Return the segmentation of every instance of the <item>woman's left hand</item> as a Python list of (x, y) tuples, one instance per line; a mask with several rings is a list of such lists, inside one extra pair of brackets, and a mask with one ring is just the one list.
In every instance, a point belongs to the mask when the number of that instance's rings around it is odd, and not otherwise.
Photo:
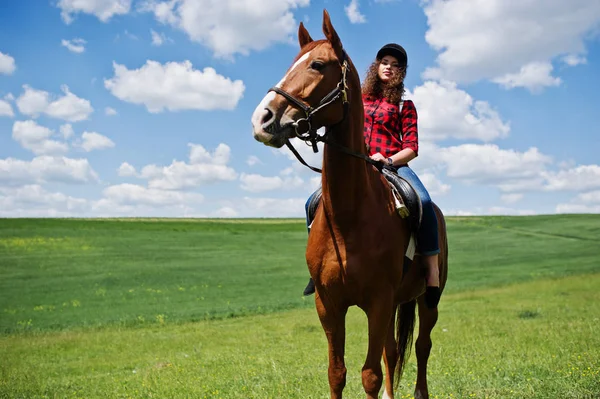
[(376, 161), (385, 162), (383, 163), (387, 162), (387, 158), (380, 153), (376, 153), (372, 155), (371, 154), (370, 158)]

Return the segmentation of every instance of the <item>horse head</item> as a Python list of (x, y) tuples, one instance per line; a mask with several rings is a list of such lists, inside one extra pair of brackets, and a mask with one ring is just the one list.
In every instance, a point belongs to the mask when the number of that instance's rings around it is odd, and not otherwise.
[(322, 29), (326, 39), (314, 41), (302, 23), (300, 23), (298, 34), (300, 51), (282, 79), (271, 89), (258, 105), (252, 116), (253, 134), (256, 140), (266, 145), (278, 148), (282, 147), (290, 138), (298, 137), (307, 141), (311, 136), (315, 137), (317, 129), (336, 124), (343, 120), (347, 111), (346, 73), (350, 63), (343, 49), (340, 39), (331, 22), (328, 12), (324, 9)]

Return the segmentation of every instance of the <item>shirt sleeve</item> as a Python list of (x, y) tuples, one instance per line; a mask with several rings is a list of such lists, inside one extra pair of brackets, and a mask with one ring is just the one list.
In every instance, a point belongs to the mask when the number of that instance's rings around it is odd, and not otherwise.
[(405, 100), (401, 112), (401, 123), (402, 149), (409, 148), (413, 150), (418, 156), (418, 118), (416, 108), (414, 104), (411, 100)]

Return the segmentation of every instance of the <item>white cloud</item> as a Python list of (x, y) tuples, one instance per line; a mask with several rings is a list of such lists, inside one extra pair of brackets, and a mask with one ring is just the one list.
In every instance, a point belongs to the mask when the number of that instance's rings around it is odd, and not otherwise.
[(156, 46), (160, 46), (164, 44), (166, 42), (171, 42), (173, 41), (169, 38), (163, 33), (159, 33), (151, 29), (152, 45)]
[(92, 203), (90, 207), (90, 213), (94, 216), (115, 216), (122, 215), (128, 217), (137, 216), (141, 216), (145, 217), (152, 216), (162, 217), (166, 216), (181, 217), (197, 217), (202, 216), (197, 210), (197, 206), (203, 202), (204, 198), (201, 194), (172, 191), (148, 188), (143, 186), (131, 184), (121, 184), (108, 187), (103, 191), (103, 198)]
[(138, 69), (130, 70), (123, 65), (113, 63), (115, 74), (113, 78), (104, 81), (105, 86), (113, 95), (126, 102), (145, 105), (149, 112), (155, 113), (162, 112), (165, 108), (171, 111), (186, 110), (197, 110), (234, 109), (241, 98), (245, 89), (244, 83), (240, 80), (234, 81), (216, 73), (213, 68), (207, 67), (202, 71), (194, 70), (190, 61), (178, 62), (169, 62), (163, 65), (155, 61), (148, 60), (145, 65)]
[(513, 204), (519, 201), (523, 198), (523, 194), (519, 193), (513, 193), (511, 194), (503, 194), (501, 197), (502, 202), (503, 202), (507, 204)]
[(472, 184), (497, 185), (502, 191), (510, 192), (534, 189), (540, 189), (542, 185), (542, 175), (547, 164), (551, 163), (551, 158), (539, 152), (537, 148), (531, 148), (525, 152), (518, 152), (514, 150), (504, 150), (495, 145), (488, 144), (484, 145), (466, 144), (463, 145), (440, 149), (438, 154), (440, 160), (446, 164), (448, 176)]
[(176, 205), (181, 205), (187, 203), (199, 203), (203, 201), (203, 195), (195, 193), (187, 193), (149, 188), (138, 185), (130, 184), (112, 185), (103, 190), (104, 199), (98, 206), (106, 205), (107, 202), (111, 204), (120, 205), (144, 205), (156, 207), (157, 206), (162, 207)]
[(87, 132), (87, 131), (82, 134), (82, 141), (77, 145), (87, 152), (95, 150), (99, 150), (111, 148), (115, 146), (115, 143), (107, 137), (98, 133), (94, 132)]
[(118, 175), (124, 177), (133, 177), (137, 176), (137, 172), (135, 168), (130, 164), (126, 162), (123, 162), (118, 169)]
[(85, 210), (88, 205), (88, 201), (84, 199), (72, 197), (58, 192), (49, 192), (39, 185), (27, 185), (19, 187), (0, 187), (0, 217), (47, 217), (70, 216), (77, 214)]
[(190, 154), (190, 163), (174, 160), (169, 166), (161, 167), (153, 164), (145, 166), (140, 173), (140, 177), (147, 179), (149, 188), (165, 190), (189, 189), (210, 183), (235, 180), (237, 176), (236, 172), (225, 164), (229, 162), (230, 150), (226, 144), (220, 144), (215, 151), (211, 154), (200, 145), (190, 144), (191, 149)]
[(105, 114), (108, 116), (112, 116), (117, 115), (117, 111), (114, 109), (110, 107), (106, 107), (105, 110)]
[(437, 196), (445, 194), (451, 190), (451, 186), (442, 182), (432, 173), (420, 173), (419, 177), (425, 187), (431, 196)]
[(591, 205), (571, 203), (565, 203), (556, 205), (556, 213), (564, 213), (568, 214), (577, 213), (596, 213), (594, 214), (600, 213), (600, 205)]
[(417, 110), (419, 122), (419, 141), (438, 140), (449, 138), (464, 139), (477, 139), (485, 142), (508, 136), (510, 129), (509, 123), (503, 121), (496, 111), (492, 109), (487, 101), (476, 101), (466, 92), (457, 88), (456, 83), (445, 81), (440, 82), (426, 81), (423, 85), (416, 87), (413, 93), (406, 93), (414, 102)]
[(86, 41), (80, 38), (76, 38), (72, 40), (68, 40), (64, 39), (61, 41), (61, 45), (65, 47), (70, 51), (79, 54), (84, 52), (85, 51), (85, 47)]
[(7, 54), (5, 54), (0, 51), (0, 74), (3, 74), (10, 75), (16, 70), (16, 66), (14, 58)]
[(3, 116), (14, 117), (14, 113), (11, 105), (8, 101), (0, 100), (0, 116)]
[(236, 217), (238, 216), (238, 212), (234, 209), (230, 207), (222, 207), (213, 213), (212, 217), (223, 218), (231, 218)]
[(553, 68), (549, 62), (533, 62), (522, 66), (519, 72), (511, 74), (507, 74), (503, 76), (493, 79), (494, 82), (499, 84), (507, 89), (522, 87), (526, 88), (533, 93), (540, 93), (544, 87), (559, 86), (561, 83), (561, 79), (551, 76)]
[(253, 166), (262, 163), (259, 158), (253, 155), (249, 156), (246, 162), (249, 166)]
[(230, 156), (230, 147), (222, 143), (218, 145), (214, 152), (211, 154), (201, 145), (191, 143), (187, 145), (190, 147), (190, 154), (189, 156), (191, 165), (192, 164), (211, 163), (219, 165), (225, 165), (229, 162)]
[(49, 139), (55, 133), (46, 127), (39, 125), (34, 120), (29, 120), (27, 121), (17, 121), (13, 124), (12, 135), (13, 139), (19, 143), (22, 147), (32, 151), (37, 155), (51, 155), (62, 154), (68, 151), (68, 144)]
[(571, 202), (567, 203), (558, 204), (556, 208), (556, 213), (600, 213), (600, 191), (594, 191), (586, 193), (582, 193), (575, 197)]
[(322, 177), (320, 176), (315, 176), (309, 179), (309, 189), (311, 193), (315, 191), (321, 186), (322, 182)]
[(56, 99), (51, 98), (48, 92), (40, 90), (36, 90), (27, 85), (23, 85), (24, 93), (15, 101), (20, 112), (24, 114), (35, 118), (43, 113), (51, 117), (72, 122), (86, 120), (93, 111), (93, 109), (89, 101), (78, 97), (69, 91), (68, 86), (64, 85), (60, 87), (64, 95)]
[(576, 54), (569, 54), (565, 56), (562, 59), (564, 63), (570, 66), (576, 66), (581, 64), (585, 64), (587, 63), (587, 59), (583, 56)]
[(355, 24), (360, 23), (365, 23), (366, 21), (366, 17), (362, 14), (361, 13), (359, 9), (359, 1), (357, 0), (351, 0), (350, 4), (349, 5), (344, 7), (345, 12), (351, 23)]
[(593, 192), (583, 193), (578, 195), (577, 199), (584, 203), (595, 204), (596, 204), (600, 205), (600, 191), (591, 191)]
[(131, 4), (131, 0), (60, 0), (57, 5), (62, 11), (61, 16), (65, 23), (70, 24), (73, 20), (73, 15), (79, 13), (91, 14), (96, 16), (103, 22), (107, 22), (115, 15), (123, 15), (129, 12)]
[(74, 135), (74, 131), (71, 124), (65, 124), (60, 126), (60, 132), (64, 139), (68, 139), (72, 137)]
[(251, 216), (256, 217), (304, 217), (305, 213), (304, 206), (307, 198), (287, 198), (283, 199), (275, 198), (260, 198), (244, 197), (238, 206), (239, 210), (238, 212), (240, 216), (245, 217)]
[(241, 188), (246, 191), (253, 192), (261, 192), (281, 189), (284, 190), (292, 190), (301, 187), (305, 182), (298, 176), (281, 177), (277, 176), (269, 177), (262, 176), (258, 174), (248, 174), (242, 173), (240, 177), (241, 184)]
[(98, 179), (96, 172), (92, 169), (87, 159), (74, 159), (63, 157), (43, 156), (39, 156), (30, 161), (25, 161), (12, 158), (0, 159), (0, 184), (13, 185), (33, 184), (32, 183), (40, 184), (52, 182), (75, 183), (83, 183), (96, 182)]
[(596, 189), (600, 189), (600, 166), (596, 165), (583, 165), (573, 168), (556, 172), (546, 172), (542, 174), (546, 181), (544, 189), (548, 191), (583, 191)]
[(31, 116), (36, 117), (45, 112), (48, 106), (49, 102), (49, 93), (45, 91), (37, 90), (33, 89), (27, 85), (23, 85), (24, 93), (19, 96), (16, 101), (17, 107), (21, 113)]
[(454, 80), (460, 82), (467, 82), (482, 79), (491, 79), (518, 72), (524, 66), (533, 62), (550, 62), (553, 58), (571, 54), (581, 54), (585, 52), (585, 40), (588, 34), (596, 29), (600, 20), (600, 1), (572, 0), (567, 2), (560, 0), (538, 0), (516, 1), (494, 0), (478, 1), (475, 6), (472, 0), (424, 0), (423, 4), (429, 28), (426, 34), (426, 41), (436, 50), (440, 52), (437, 58), (438, 67), (428, 69), (424, 74), (425, 78)]
[(160, 1), (148, 0), (140, 4), (140, 10), (152, 12), (159, 22), (171, 25), (185, 32), (191, 40), (202, 44), (211, 49), (218, 58), (230, 58), (237, 53), (245, 55), (254, 50), (263, 50), (272, 44), (291, 41), (291, 35), (296, 33), (297, 25), (292, 10), (309, 5), (310, 0), (266, 0), (259, 2), (252, 0), (180, 0)]

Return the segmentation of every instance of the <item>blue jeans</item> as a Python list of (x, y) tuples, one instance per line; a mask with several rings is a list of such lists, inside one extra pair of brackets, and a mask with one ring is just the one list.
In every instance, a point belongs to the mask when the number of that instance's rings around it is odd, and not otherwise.
[[(437, 218), (428, 192), (418, 177), (412, 169), (406, 165), (397, 168), (397, 174), (409, 182), (414, 187), (420, 198), (422, 205), (422, 219), (419, 231), (417, 233), (417, 250), (422, 255), (434, 255), (440, 253), (438, 238), (438, 229)], [(318, 190), (309, 196), (305, 204), (306, 220), (308, 231), (310, 234), (310, 227), (308, 227), (308, 207), (312, 197), (316, 195)]]
[(422, 204), (422, 219), (420, 227), (417, 233), (417, 246), (418, 252), (422, 255), (434, 255), (440, 253), (438, 238), (438, 226), (437, 219), (430, 196), (428, 192), (414, 171), (409, 166), (405, 165), (397, 168), (397, 174), (409, 182), (418, 194)]

